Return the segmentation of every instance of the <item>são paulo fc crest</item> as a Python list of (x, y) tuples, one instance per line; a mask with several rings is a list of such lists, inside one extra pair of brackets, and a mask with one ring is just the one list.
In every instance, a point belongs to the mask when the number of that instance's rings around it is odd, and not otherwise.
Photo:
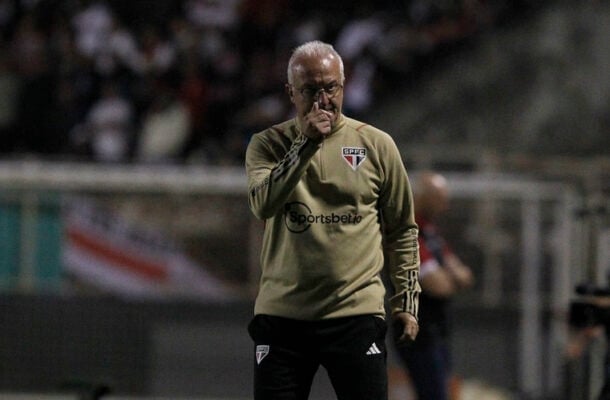
[(359, 167), (366, 158), (366, 149), (359, 147), (342, 147), (342, 155), (343, 159), (347, 162), (354, 171)]
[(256, 348), (256, 358), (257, 364), (260, 364), (263, 359), (269, 354), (269, 346), (267, 345), (257, 345)]

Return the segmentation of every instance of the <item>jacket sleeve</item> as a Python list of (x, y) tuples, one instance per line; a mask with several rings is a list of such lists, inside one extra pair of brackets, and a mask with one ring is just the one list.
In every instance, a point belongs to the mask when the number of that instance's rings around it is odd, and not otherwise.
[(406, 312), (418, 317), (419, 294), (421, 290), (418, 280), (420, 263), (418, 240), (418, 227), (415, 220), (413, 196), (407, 173), (397, 149), (392, 140), (392, 145), (387, 150), (387, 162), (385, 168), (385, 183), (380, 198), (380, 204), (384, 234), (384, 247), (390, 279), (394, 289), (394, 293), (390, 298), (391, 313)]
[(310, 162), (311, 158), (319, 149), (320, 143), (310, 139), (301, 134), (297, 136), (285, 154), (278, 154), (268, 136), (263, 132), (253, 136), (246, 151), (246, 170), (248, 181), (248, 201), (250, 209), (257, 218), (266, 219), (275, 215), (296, 186)]

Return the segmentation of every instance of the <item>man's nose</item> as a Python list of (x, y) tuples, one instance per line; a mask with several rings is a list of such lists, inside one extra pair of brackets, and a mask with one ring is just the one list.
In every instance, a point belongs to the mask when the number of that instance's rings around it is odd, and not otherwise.
[(316, 102), (318, 102), (320, 104), (327, 104), (330, 100), (330, 99), (328, 95), (324, 89), (320, 89), (316, 94)]

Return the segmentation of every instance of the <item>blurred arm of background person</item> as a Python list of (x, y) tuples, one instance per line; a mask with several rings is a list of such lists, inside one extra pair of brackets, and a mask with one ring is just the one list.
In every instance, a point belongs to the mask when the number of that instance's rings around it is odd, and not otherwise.
[(421, 279), (422, 290), (427, 291), (431, 296), (443, 298), (447, 298), (451, 297), (460, 291), (470, 288), (474, 283), (474, 277), (470, 268), (461, 261), (455, 254), (451, 253), (446, 258), (443, 268), (436, 268), (423, 276)]

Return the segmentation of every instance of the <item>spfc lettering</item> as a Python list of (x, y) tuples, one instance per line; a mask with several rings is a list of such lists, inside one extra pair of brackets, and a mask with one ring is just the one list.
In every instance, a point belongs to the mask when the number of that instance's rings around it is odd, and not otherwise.
[(354, 171), (359, 167), (366, 158), (366, 149), (358, 147), (342, 147), (342, 157)]

